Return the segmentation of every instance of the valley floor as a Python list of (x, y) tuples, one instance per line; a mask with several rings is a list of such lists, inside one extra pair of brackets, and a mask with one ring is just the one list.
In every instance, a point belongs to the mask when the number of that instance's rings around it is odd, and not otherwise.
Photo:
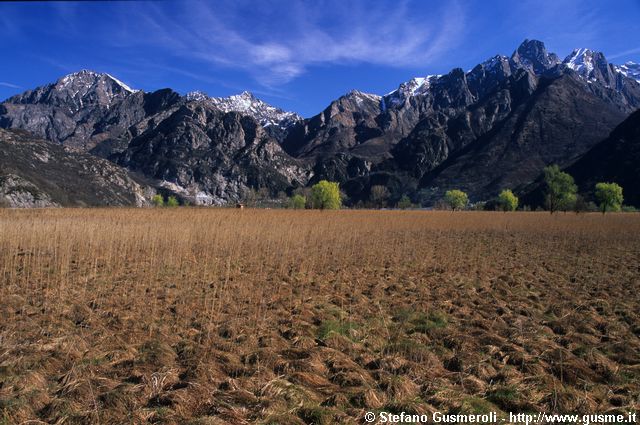
[(229, 424), (258, 423), (299, 424), (361, 423), (365, 412), (424, 413), (536, 412), (625, 413), (640, 408), (640, 214), (578, 214), (393, 211), (297, 211), (178, 208), (174, 209), (94, 209), (0, 210), (0, 424), (35, 423), (96, 424), (154, 423)]

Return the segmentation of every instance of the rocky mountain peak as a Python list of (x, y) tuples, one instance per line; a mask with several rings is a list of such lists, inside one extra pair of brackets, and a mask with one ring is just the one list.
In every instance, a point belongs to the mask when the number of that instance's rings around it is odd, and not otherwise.
[(406, 82), (401, 83), (397, 89), (385, 95), (383, 100), (385, 107), (392, 108), (401, 106), (410, 97), (418, 95), (426, 94), (432, 85), (441, 75), (428, 75), (424, 77), (416, 77)]
[(100, 73), (93, 71), (84, 69), (84, 70), (67, 75), (61, 78), (57, 81), (56, 86), (62, 87), (66, 87), (70, 85), (88, 85), (97, 84), (101, 82), (108, 84), (114, 84), (121, 89), (127, 92), (132, 93), (138, 91), (133, 89), (118, 79), (107, 73)]
[(536, 40), (530, 40), (526, 39), (517, 49), (512, 55), (511, 59), (513, 63), (533, 71), (537, 75), (544, 73), (561, 62), (556, 54), (548, 52), (543, 42)]
[(610, 65), (602, 52), (598, 52), (587, 48), (574, 49), (572, 53), (566, 57), (563, 63), (566, 67), (574, 71), (588, 82), (598, 82), (602, 84), (606, 87), (615, 87), (617, 79), (616, 76), (616, 70), (614, 66)]
[(82, 70), (60, 78), (54, 83), (34, 89), (8, 99), (7, 102), (18, 104), (38, 104), (62, 107), (70, 113), (74, 113), (86, 107), (99, 107), (108, 108), (114, 103), (136, 92), (127, 85), (114, 77), (106, 73), (100, 73), (88, 70)]

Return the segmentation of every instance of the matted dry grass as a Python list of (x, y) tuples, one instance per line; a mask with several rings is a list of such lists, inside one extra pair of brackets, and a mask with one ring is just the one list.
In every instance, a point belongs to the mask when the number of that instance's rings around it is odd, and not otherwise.
[(28, 211), (0, 210), (0, 423), (120, 424), (145, 423), (241, 424), (246, 423), (358, 423), (366, 410), (420, 413), (433, 411), (468, 412), (498, 411), (625, 412), (640, 407), (640, 214), (600, 215), (361, 211), (320, 212), (312, 211), (182, 209), (150, 210), (63, 210)]

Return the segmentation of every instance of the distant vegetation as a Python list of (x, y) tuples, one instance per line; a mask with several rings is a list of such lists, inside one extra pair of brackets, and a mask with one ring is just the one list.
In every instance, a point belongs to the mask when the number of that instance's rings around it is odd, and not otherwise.
[(289, 203), (289, 207), (293, 209), (304, 209), (306, 205), (306, 197), (302, 195), (298, 194), (294, 194), (290, 199)]
[(551, 214), (559, 210), (569, 210), (575, 203), (576, 199), (577, 187), (572, 176), (566, 173), (561, 171), (558, 165), (551, 165), (543, 169), (545, 183), (547, 188), (545, 199), (546, 206)]
[(176, 207), (180, 205), (179, 201), (178, 200), (175, 196), (168, 196), (165, 201), (165, 199), (162, 194), (157, 194), (152, 197), (151, 201), (154, 207)]
[(311, 187), (311, 207), (315, 209), (326, 210), (335, 210), (340, 209), (342, 202), (342, 195), (341, 195), (338, 183), (323, 180)]
[(519, 200), (510, 189), (504, 189), (500, 194), (498, 198), (499, 203), (503, 211), (514, 211), (517, 209)]
[(161, 194), (157, 194), (153, 196), (151, 200), (152, 204), (156, 207), (163, 207), (164, 205), (164, 199), (162, 195)]
[[(544, 206), (552, 214), (558, 211), (592, 212), (599, 211), (603, 213), (616, 211), (635, 212), (636, 208), (623, 205), (623, 188), (616, 183), (602, 182), (596, 184), (594, 192), (588, 196), (594, 197), (598, 205), (577, 192), (577, 187), (572, 176), (566, 172), (562, 171), (558, 165), (554, 164), (543, 168)], [(240, 203), (252, 208), (274, 208), (336, 210), (342, 208), (345, 199), (338, 182), (322, 180), (313, 186), (298, 188), (289, 196), (284, 192), (272, 193), (266, 188), (249, 189)], [(493, 199), (471, 202), (467, 193), (459, 189), (452, 189), (445, 192), (443, 198), (434, 205), (432, 209), (449, 209), (455, 211), (468, 209), (478, 211), (486, 210), (515, 211), (519, 209), (523, 211), (531, 211), (530, 205), (521, 205), (519, 198), (512, 189), (505, 188)], [(416, 204), (408, 194), (394, 195), (390, 189), (383, 185), (374, 185), (369, 188), (368, 202), (359, 201), (356, 205), (346, 203), (351, 208), (385, 208), (408, 209), (421, 207), (420, 201)], [(175, 195), (166, 197), (157, 193), (150, 201), (156, 207), (175, 207), (181, 204)]]
[(460, 190), (454, 189), (455, 190), (450, 190), (445, 193), (445, 201), (449, 206), (453, 210), (461, 210), (465, 208), (469, 202), (468, 195), (464, 192)]
[(608, 211), (620, 211), (623, 203), (623, 192), (622, 187), (615, 183), (606, 183), (602, 182), (595, 185), (595, 195), (600, 205), (600, 209), (604, 215)]

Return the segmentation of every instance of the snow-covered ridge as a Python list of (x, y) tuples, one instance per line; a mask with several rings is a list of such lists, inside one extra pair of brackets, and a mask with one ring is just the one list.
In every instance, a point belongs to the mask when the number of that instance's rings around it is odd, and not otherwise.
[(428, 75), (424, 77), (416, 77), (406, 82), (401, 83), (397, 89), (388, 93), (384, 96), (383, 109), (390, 107), (397, 107), (403, 104), (407, 98), (419, 95), (426, 94), (432, 85), (442, 75)]
[(363, 101), (368, 100), (376, 102), (380, 102), (381, 96), (375, 94), (363, 92), (355, 89), (349, 92), (345, 97), (349, 98), (354, 99), (359, 103)]
[(137, 92), (138, 90), (133, 89), (121, 81), (111, 75), (107, 73), (105, 75), (113, 80), (125, 90), (131, 93)]
[(81, 70), (81, 71), (70, 74), (63, 77), (57, 83), (62, 89), (78, 82), (85, 84), (89, 81), (110, 80), (114, 82), (124, 90), (130, 93), (134, 93), (138, 91), (133, 89), (118, 79), (107, 73), (100, 73), (88, 70)]
[[(525, 67), (535, 72), (535, 63), (537, 62), (549, 68), (560, 64), (574, 71), (587, 82), (593, 82), (598, 81), (608, 87), (615, 87), (619, 90), (620, 84), (624, 85), (624, 78), (616, 83), (616, 78), (628, 77), (640, 83), (640, 64), (631, 61), (619, 66), (608, 63), (603, 53), (586, 48), (575, 49), (561, 62), (555, 54), (547, 52), (542, 43), (534, 41), (525, 41), (511, 58), (501, 55), (497, 55), (483, 62), (466, 73), (467, 79), (479, 78), (479, 75), (509, 75), (514, 72), (516, 68)], [(398, 89), (384, 95), (381, 102), (381, 108), (383, 112), (389, 108), (397, 108), (403, 105), (408, 98), (427, 94), (442, 75), (429, 75), (425, 77), (416, 77), (399, 85)], [(478, 73), (473, 72), (480, 67), (484, 72)], [(616, 74), (622, 74), (617, 77)]]
[(627, 77), (635, 80), (640, 84), (640, 64), (629, 61), (624, 64), (616, 67), (616, 70), (623, 75)]
[(204, 101), (225, 112), (237, 112), (251, 116), (265, 127), (274, 125), (286, 128), (303, 119), (298, 114), (280, 109), (269, 104), (255, 97), (252, 93), (245, 91), (240, 94), (227, 97), (210, 97), (206, 94), (200, 91), (193, 91), (186, 95), (187, 100), (192, 101)]
[(625, 80), (630, 79), (640, 82), (640, 65), (633, 62), (628, 62), (623, 65), (619, 66), (609, 63), (603, 53), (584, 48), (576, 49), (563, 61), (563, 65), (572, 70), (589, 83), (598, 82), (603, 84), (607, 87), (615, 87), (618, 91), (624, 86)]

